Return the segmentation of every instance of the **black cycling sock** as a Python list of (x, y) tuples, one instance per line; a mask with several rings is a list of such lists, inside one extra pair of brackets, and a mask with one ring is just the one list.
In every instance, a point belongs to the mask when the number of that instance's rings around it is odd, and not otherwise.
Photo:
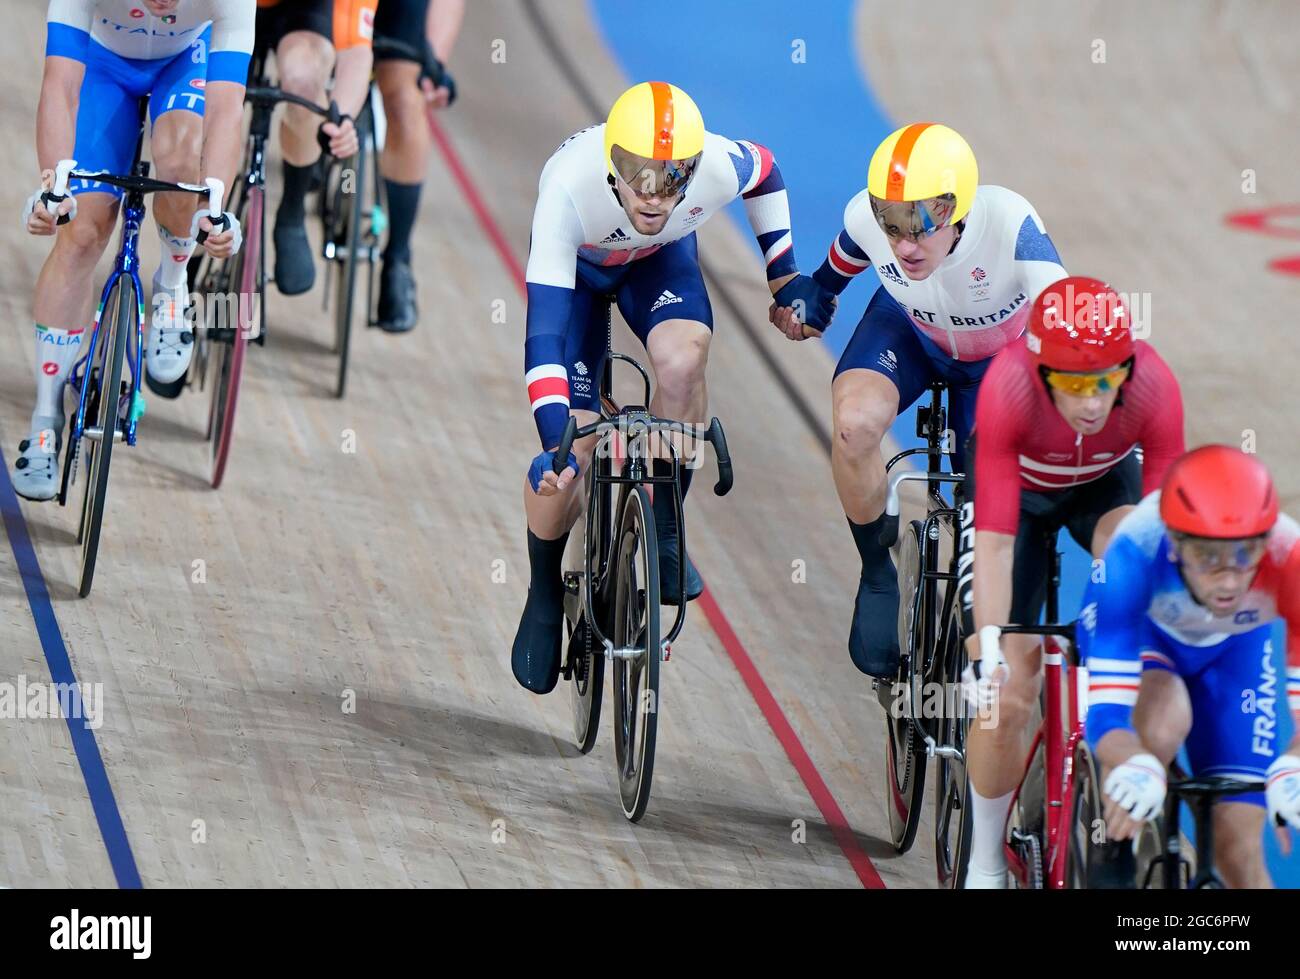
[(886, 516), (882, 514), (878, 519), (866, 524), (857, 524), (849, 520), (851, 531), (862, 561), (862, 580), (866, 582), (875, 590), (886, 590), (896, 588), (896, 573), (889, 549), (881, 545), (879, 541), (880, 531)]
[(422, 183), (407, 184), (385, 179), (385, 184), (389, 216), (389, 237), (383, 256), (385, 262), (394, 261), (411, 262), (410, 238), (418, 214)]
[(285, 162), (283, 166), (283, 193), (277, 213), (277, 223), (300, 224), (305, 220), (305, 198), (310, 188), (313, 173), (315, 169), (315, 164), (303, 167), (299, 167)]
[(527, 534), (531, 579), (529, 590), (529, 603), (536, 601), (544, 604), (535, 607), (560, 609), (563, 595), (562, 563), (569, 532), (554, 540), (543, 540), (529, 530)]

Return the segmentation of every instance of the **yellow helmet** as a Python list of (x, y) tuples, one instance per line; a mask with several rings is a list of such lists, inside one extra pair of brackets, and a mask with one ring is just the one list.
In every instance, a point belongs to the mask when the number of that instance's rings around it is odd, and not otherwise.
[(978, 183), (978, 169), (975, 157), (967, 142), (951, 128), (937, 123), (917, 123), (900, 128), (882, 141), (873, 154), (868, 171), (868, 189), (872, 197), (884, 202), (915, 202), (952, 194), (956, 200), (948, 223), (954, 224), (965, 217), (973, 204)]
[(616, 145), (629, 154), (648, 160), (685, 160), (698, 156), (704, 148), (704, 124), (699, 109), (689, 95), (676, 86), (663, 82), (642, 82), (625, 91), (614, 104), (607, 119), (604, 137), (605, 157), (610, 174), (616, 173), (612, 150)]

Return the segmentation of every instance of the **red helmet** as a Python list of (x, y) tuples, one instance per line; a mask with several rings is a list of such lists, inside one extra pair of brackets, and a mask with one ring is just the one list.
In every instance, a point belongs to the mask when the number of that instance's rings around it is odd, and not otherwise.
[(1275, 525), (1279, 511), (1279, 501), (1268, 469), (1255, 457), (1227, 445), (1207, 445), (1191, 451), (1174, 462), (1168, 471), (1163, 484), (1160, 505), (1160, 516), (1168, 529), (1192, 536), (1225, 539), (1249, 538), (1265, 534)]
[(1127, 308), (1119, 294), (1103, 281), (1085, 276), (1068, 276), (1046, 287), (1035, 300), (1030, 309), (1026, 343), (1038, 366), (1065, 372), (1095, 372), (1117, 367), (1133, 357), (1134, 349)]

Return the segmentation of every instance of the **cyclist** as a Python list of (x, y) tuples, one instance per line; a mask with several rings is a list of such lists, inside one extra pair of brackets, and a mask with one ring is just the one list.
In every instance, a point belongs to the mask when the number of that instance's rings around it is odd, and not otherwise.
[[(57, 237), (39, 275), (34, 300), (37, 398), (28, 436), (22, 443), (12, 479), (17, 493), (31, 500), (47, 500), (57, 495), (57, 454), (63, 430), (63, 386), (70, 369), (81, 354), (81, 341), (92, 303), (92, 273), (116, 225), (121, 191), (92, 180), (73, 180), (68, 198), (58, 205), (57, 215), (75, 219), (61, 232), (40, 196), (52, 188), (56, 162), (75, 158), (79, 169), (125, 174), (133, 161), (139, 130), (138, 103), (149, 97), (153, 174), (164, 181), (193, 183), (208, 175), (230, 186), (239, 161), (242, 102), (254, 30), (254, 0), (51, 0), (48, 8), (46, 56), (37, 119), (37, 148), (42, 186), (27, 202), (23, 219), (29, 234)], [(185, 319), (186, 267), (199, 231), (214, 229), (194, 194), (160, 194), (154, 200), (154, 216), (162, 248), (161, 264), (153, 279), (153, 320), (146, 351), (148, 377), (161, 382), (175, 382), (188, 365), (194, 335)], [(228, 230), (207, 237), (203, 247), (216, 258), (230, 257), (241, 245), (241, 230), (232, 213)]]
[(280, 89), (322, 105), (327, 99), (327, 85), (334, 74), (333, 98), (343, 115), (341, 123), (322, 122), (310, 111), (294, 104), (287, 105), (279, 134), (283, 159), (283, 188), (274, 228), (276, 286), (283, 295), (298, 295), (311, 290), (315, 280), (315, 261), (307, 235), (305, 199), (317, 175), (322, 151), (342, 159), (356, 154), (359, 144), (353, 121), (366, 100), (373, 61), (371, 48), (377, 0), (257, 0), (257, 51), (275, 51)]
[[(1265, 814), (1300, 830), (1300, 525), (1283, 513), (1268, 470), (1257, 458), (1226, 445), (1198, 447), (1173, 463), (1160, 490), (1150, 495), (1120, 524), (1105, 557), (1106, 579), (1088, 585), (1080, 618), (1080, 652), (1086, 656), (1090, 687), (1085, 737), (1101, 765), (1108, 841), (1095, 863), (1107, 882), (1134, 886), (1132, 839), (1144, 821), (1160, 814), (1166, 790), (1166, 768), (1185, 741), (1192, 774), (1266, 781), (1266, 792), (1222, 800), (1214, 808), (1215, 862), (1228, 886), (1271, 887), (1263, 858), (1261, 832)], [(1283, 619), (1287, 629), (1285, 683), (1280, 685), (1271, 635), (1273, 621)], [(1284, 686), (1297, 733), (1283, 751), (1279, 742), (1279, 689)]]
[[(621, 94), (604, 125), (589, 127), (565, 140), (542, 171), (527, 272), (528, 314), (524, 355), (527, 387), (543, 450), (532, 462), (524, 489), (531, 585), (513, 648), (512, 665), (519, 684), (539, 694), (554, 688), (560, 666), (562, 609), (561, 561), (567, 536), (584, 503), (577, 476), (593, 452), (592, 439), (575, 448), (558, 478), (552, 470), (557, 443), (572, 410), (582, 425), (597, 418), (600, 375), (607, 345), (603, 296), (614, 294), (623, 317), (646, 348), (658, 381), (650, 411), (659, 416), (701, 423), (707, 408), (705, 368), (712, 332), (712, 315), (699, 264), (695, 231), (714, 213), (741, 196), (765, 259), (770, 290), (782, 306), (807, 305), (811, 322), (825, 326), (832, 301), (807, 276), (798, 274), (792, 244), (788, 200), (781, 174), (768, 148), (706, 132), (698, 107), (683, 90), (663, 82), (643, 82)], [(676, 553), (676, 526), (670, 493), (655, 493), (654, 510), (659, 539), (661, 587), (665, 604), (678, 604), (679, 559), (687, 562), (686, 600), (698, 597), (704, 585), (686, 555)], [(683, 494), (690, 487), (690, 469), (683, 473)], [(656, 459), (656, 471), (667, 472), (668, 462)]]
[[(935, 379), (949, 384), (950, 415), (957, 439), (954, 467), (964, 470), (963, 446), (973, 423), (976, 390), (992, 356), (1021, 334), (1026, 309), (1040, 290), (1066, 273), (1036, 211), (1022, 196), (998, 186), (979, 186), (975, 156), (961, 135), (938, 123), (915, 123), (895, 131), (876, 148), (868, 169), (868, 186), (847, 204), (843, 226), (813, 279), (837, 296), (854, 277), (875, 264), (881, 282), (836, 367), (832, 387), (834, 437), (832, 449), (833, 478), (863, 565), (848, 642), (851, 659), (861, 672), (879, 678), (893, 677), (898, 661), (896, 572), (888, 549), (878, 543), (887, 486), (880, 442), (899, 412), (913, 404)], [(772, 322), (793, 340), (810, 336), (791, 307), (772, 309)]]
[(974, 431), (966, 452), (975, 464), (965, 472), (957, 579), (970, 665), (962, 679), (976, 705), (990, 708), (996, 697), (996, 723), (972, 723), (966, 748), (973, 826), (967, 887), (1005, 887), (1003, 829), (1011, 797), (1022, 770), (1026, 734), (1040, 688), (1040, 645), (1037, 636), (1012, 635), (982, 647), (979, 630), (1005, 623), (1038, 623), (1048, 578), (1047, 549), (1064, 526), (1079, 545), (1099, 559), (1117, 525), (1144, 493), (1155, 489), (1184, 447), (1180, 388), (1170, 369), (1148, 343), (1133, 339), (1129, 313), (1119, 293), (1097, 279), (1072, 275), (1050, 285), (1033, 301), (1026, 334), (996, 355), (980, 386)]
[(388, 127), (381, 164), (390, 223), (381, 272), (377, 314), (378, 325), (387, 332), (400, 333), (413, 329), (418, 321), (415, 278), (412, 271), (410, 239), (418, 213), (423, 182), (432, 153), (432, 136), (424, 114), (429, 107), (444, 108), (455, 99), (455, 82), (443, 66), (450, 55), (464, 18), (465, 0), (380, 0), (376, 21), (376, 38), (390, 38), (426, 54), (423, 66), (388, 52), (377, 52), (376, 80), (383, 98)]

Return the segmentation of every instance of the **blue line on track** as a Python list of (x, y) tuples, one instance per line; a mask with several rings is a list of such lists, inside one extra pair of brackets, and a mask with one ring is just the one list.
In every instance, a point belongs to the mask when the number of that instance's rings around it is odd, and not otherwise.
[[(8, 466), (0, 450), (0, 511), (24, 587), (53, 683), (73, 684), (77, 682), (30, 536), (9, 476)], [(121, 888), (141, 888), (142, 884), (125, 829), (94, 733), (81, 719), (68, 717), (67, 722), (73, 746), (117, 883)]]

